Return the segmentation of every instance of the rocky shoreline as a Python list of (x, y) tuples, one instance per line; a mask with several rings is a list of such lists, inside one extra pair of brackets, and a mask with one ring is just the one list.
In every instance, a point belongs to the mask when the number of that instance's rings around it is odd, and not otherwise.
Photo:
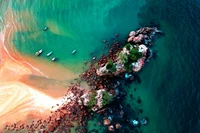
[[(103, 115), (102, 125), (107, 126), (107, 131), (111, 132), (120, 131), (120, 130), (124, 132), (123, 128), (127, 126), (130, 127), (137, 127), (149, 123), (147, 118), (134, 119), (130, 119), (125, 117), (124, 108), (120, 103), (126, 95), (122, 88), (123, 88), (123, 84), (134, 79), (134, 74), (141, 70), (144, 65), (146, 61), (150, 59), (152, 54), (150, 48), (153, 38), (156, 33), (162, 33), (155, 27), (152, 28), (148, 27), (138, 29), (137, 31), (131, 31), (128, 36), (128, 38), (125, 45), (118, 42), (115, 42), (111, 47), (109, 51), (108, 55), (102, 55), (100, 59), (94, 59), (90, 65), (89, 63), (89, 68), (80, 75), (80, 80), (70, 86), (66, 94), (63, 98), (63, 105), (55, 105), (59, 107), (48, 119), (44, 120), (39, 120), (33, 121), (31, 125), (21, 124), (20, 126), (19, 124), (7, 125), (4, 130), (18, 131), (23, 130), (27, 130), (31, 133), (35, 132), (42, 133), (48, 133), (52, 132), (59, 133), (65, 132), (66, 133), (70, 133), (71, 128), (75, 126), (77, 133), (82, 133), (89, 132), (87, 129), (87, 123), (88, 119), (92, 117), (94, 113), (101, 114)], [(80, 82), (86, 82), (90, 88), (85, 89), (80, 87)], [(111, 105), (115, 101), (116, 105)], [(91, 131), (95, 133), (98, 131)], [(115, 35), (118, 37), (118, 34)], [(71, 123), (75, 122), (76, 124)]]

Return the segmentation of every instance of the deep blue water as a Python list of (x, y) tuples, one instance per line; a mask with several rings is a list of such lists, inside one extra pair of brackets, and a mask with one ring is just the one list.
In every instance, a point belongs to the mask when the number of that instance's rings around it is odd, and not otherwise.
[[(167, 133), (200, 133), (200, 98), (199, 75), (200, 71), (199, 67), (200, 65), (199, 61), (200, 53), (199, 55), (200, 45), (200, 14), (200, 1), (194, 0), (185, 0), (181, 1), (175, 0), (146, 0), (146, 5), (141, 8), (141, 11), (138, 15), (140, 22), (141, 26), (148, 25), (156, 25), (160, 26), (160, 29), (164, 31), (164, 35), (161, 42), (163, 42), (155, 45), (164, 45), (160, 48), (157, 46), (155, 46), (157, 51), (157, 58), (155, 58), (155, 62), (158, 66), (154, 72), (148, 75), (160, 74), (152, 77), (159, 77), (159, 83), (152, 85), (151, 88), (154, 94), (156, 100), (161, 104), (162, 109), (164, 108), (163, 114), (167, 118), (160, 117), (165, 121), (166, 119), (167, 129), (160, 130), (160, 132)], [(155, 68), (150, 68), (151, 64), (145, 71), (151, 71)], [(163, 65), (159, 64), (158, 60), (163, 61)], [(148, 74), (140, 74), (144, 76)]]

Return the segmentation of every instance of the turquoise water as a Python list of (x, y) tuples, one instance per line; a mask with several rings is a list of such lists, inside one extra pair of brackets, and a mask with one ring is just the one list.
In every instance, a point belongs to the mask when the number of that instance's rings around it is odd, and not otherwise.
[[(191, 0), (180, 1), (176, 0), (171, 1), (167, 0), (146, 0), (146, 3), (142, 0), (128, 0), (124, 1), (120, 0), (111, 1), (103, 0), (90, 1), (82, 0), (72, 0), (64, 1), (56, 0), (52, 1), (42, 0), (44, 1), (37, 0), (33, 1), (23, 0), (12, 0), (9, 2), (1, 1), (1, 12), (0, 14), (3, 18), (3, 13), (6, 9), (7, 5), (12, 8), (17, 16), (16, 22), (24, 25), (24, 30), (18, 32), (14, 35), (13, 44), (22, 54), (27, 54), (34, 57), (34, 53), (40, 49), (43, 49), (45, 53), (53, 51), (53, 55), (59, 58), (58, 63), (70, 69), (76, 73), (81, 72), (84, 60), (89, 60), (93, 57), (88, 54), (93, 51), (95, 57), (104, 52), (104, 48), (106, 44), (101, 41), (105, 39), (112, 42), (115, 37), (115, 33), (119, 33), (119, 39), (124, 40), (128, 32), (143, 26), (158, 26), (165, 34), (156, 40), (152, 49), (155, 51), (156, 55), (144, 68), (138, 75), (141, 79), (141, 83), (134, 82), (128, 90), (127, 88), (128, 95), (133, 94), (136, 99), (139, 95), (142, 101), (141, 105), (127, 97), (124, 105), (130, 104), (132, 108), (138, 107), (144, 110), (141, 116), (149, 116), (150, 122), (146, 127), (142, 127), (144, 133), (200, 133), (199, 114), (200, 109), (199, 104), (199, 82), (198, 78), (199, 74), (199, 44), (200, 26), (199, 19), (200, 6), (199, 1)], [(92, 125), (98, 121), (89, 123), (89, 129), (97, 128)], [(78, 51), (75, 55), (71, 55), (71, 51), (75, 49)], [(45, 32), (42, 30), (45, 25), (50, 29)], [(44, 60), (50, 60), (43, 55), (41, 55)], [(136, 91), (133, 90), (136, 87)], [(128, 114), (132, 117), (132, 114)]]
[[(142, 1), (138, 1), (128, 5), (130, 2), (125, 2), (125, 3), (120, 0), (110, 1), (83, 1), (85, 0), (61, 1), (47, 1), (43, 2), (39, 1), (30, 2), (28, 1), (24, 1), (23, 4), (19, 1), (18, 2), (14, 1), (10, 2), (10, 7), (16, 11), (17, 18), (18, 23), (22, 23), (25, 27), (26, 30), (15, 33), (14, 45), (18, 48), (19, 51), (27, 54), (32, 55), (40, 49), (43, 49), (47, 54), (49, 51), (53, 51), (53, 55), (59, 58), (58, 63), (64, 65), (68, 68), (80, 72), (81, 66), (85, 60), (89, 61), (92, 57), (88, 53), (93, 52), (95, 57), (96, 56), (103, 52), (104, 47), (107, 45), (103, 43), (104, 38), (109, 41), (112, 38), (114, 38), (116, 33), (120, 32), (120, 37), (122, 38), (132, 29), (136, 29), (138, 26), (137, 14), (139, 10), (140, 5), (142, 5)], [(133, 13), (130, 8), (121, 8), (121, 4), (125, 4), (134, 8), (135, 8)], [(45, 32), (42, 30), (44, 26), (48, 26), (49, 30)], [(71, 53), (75, 48), (78, 52), (72, 56)], [(23, 15), (27, 13), (29, 16)], [(124, 18), (119, 17), (124, 15)], [(44, 55), (41, 56), (45, 57)]]

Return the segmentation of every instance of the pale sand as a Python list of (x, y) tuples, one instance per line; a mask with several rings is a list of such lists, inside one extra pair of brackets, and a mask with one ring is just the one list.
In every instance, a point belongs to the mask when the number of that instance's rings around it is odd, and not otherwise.
[(20, 82), (16, 81), (11, 81), (9, 82), (1, 82), (0, 85), (0, 113), (0, 125), (4, 125), (6, 122), (11, 123), (26, 120), (27, 116), (33, 114), (37, 114), (37, 117), (41, 117), (42, 118), (46, 117), (51, 114), (50, 113), (52, 105), (61, 104), (61, 98), (59, 99), (54, 99), (49, 96), (46, 95), (41, 92), (37, 91), (30, 87)]
[[(77, 77), (74, 73), (67, 69), (54, 63), (50, 62), (46, 62), (35, 57), (22, 56), (12, 49), (14, 49), (11, 43), (12, 41), (13, 33), (20, 29), (20, 30), (24, 30), (24, 26), (15, 22), (18, 16), (12, 15), (16, 13), (10, 9), (8, 9), (5, 16), (4, 21), (5, 28), (0, 34), (0, 132), (3, 127), (5, 123), (11, 123), (19, 121), (30, 121), (26, 118), (35, 118), (40, 117), (42, 118), (50, 114), (51, 108), (53, 105), (61, 103), (61, 97), (64, 96), (68, 85), (69, 85), (69, 81)], [(23, 12), (19, 15), (29, 19), (33, 19), (32, 15), (27, 12)]]

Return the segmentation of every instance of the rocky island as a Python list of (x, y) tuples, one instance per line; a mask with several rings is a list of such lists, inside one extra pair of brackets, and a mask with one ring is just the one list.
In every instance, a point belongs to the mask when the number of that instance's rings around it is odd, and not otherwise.
[(148, 47), (152, 42), (151, 43), (153, 36), (158, 32), (162, 32), (156, 29), (158, 28), (152, 28), (146, 27), (140, 29), (135, 32), (136, 31), (131, 31), (128, 38), (127, 43), (122, 49), (120, 52), (116, 53), (116, 58), (109, 59), (105, 64), (101, 64), (101, 68), (100, 66), (96, 71), (96, 72), (99, 76), (112, 75), (118, 76), (123, 73), (126, 72), (130, 73), (131, 72), (137, 72), (141, 70), (146, 60), (148, 60), (151, 56), (152, 53)]

